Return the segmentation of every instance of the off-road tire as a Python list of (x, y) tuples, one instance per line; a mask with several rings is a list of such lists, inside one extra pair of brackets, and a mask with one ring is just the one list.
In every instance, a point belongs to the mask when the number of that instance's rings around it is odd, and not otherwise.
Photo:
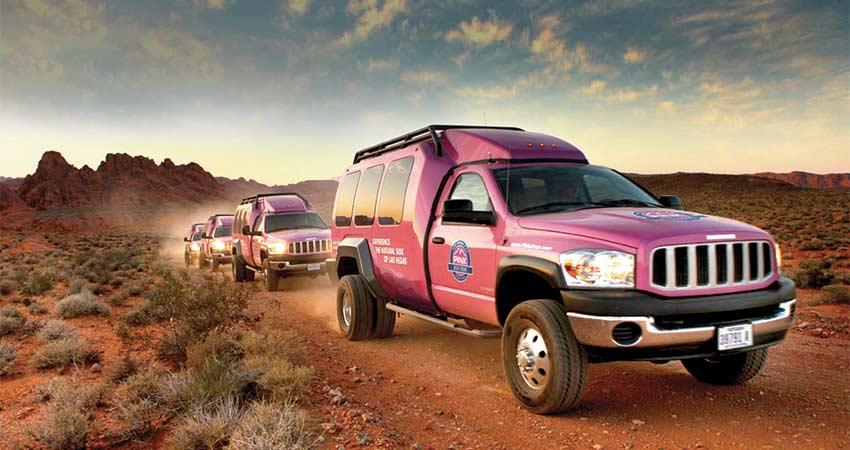
[(743, 353), (739, 353), (721, 357), (716, 359), (699, 358), (695, 359), (683, 359), (682, 363), (686, 370), (698, 380), (702, 382), (717, 385), (741, 385), (746, 383), (760, 372), (766, 364), (768, 349), (764, 348)]
[(244, 264), (241, 259), (238, 255), (232, 255), (232, 275), (235, 282), (242, 282), (246, 281), (246, 274), (247, 270)]
[[(539, 414), (555, 414), (569, 410), (578, 405), (587, 386), (587, 371), (588, 359), (586, 351), (577, 341), (569, 323), (566, 309), (559, 303), (549, 300), (529, 300), (515, 307), (510, 313), (506, 321), (501, 341), (503, 366), (508, 384), (515, 396), (525, 408)], [(539, 331), (546, 345), (549, 367), (547, 383), (542, 387), (534, 389), (526, 382), (517, 365), (517, 345), (522, 337), (521, 332), (532, 327)]]
[(384, 299), (375, 299), (373, 323), (372, 329), (370, 335), (371, 338), (380, 338), (378, 339), (388, 338), (392, 336), (396, 320), (396, 313), (393, 311), (386, 308), (387, 301)]
[[(369, 337), (373, 328), (373, 323), (375, 300), (369, 291), (365, 279), (359, 275), (347, 275), (340, 279), (337, 295), (337, 314), (339, 327), (344, 336), (351, 341), (363, 340)], [(346, 325), (343, 313), (343, 305), (346, 295), (351, 300), (351, 315), (350, 322)]]
[(244, 281), (248, 282), (252, 282), (254, 281), (256, 276), (256, 272), (250, 269), (245, 265), (243, 264), (245, 275)]
[(214, 272), (218, 272), (220, 267), (220, 262), (215, 258), (216, 257), (212, 258), (211, 266), (211, 270)]
[(187, 269), (191, 266), (192, 260), (191, 256), (188, 253), (184, 252), (184, 260), (185, 266)]
[(271, 269), (268, 259), (263, 259), (263, 274), (267, 292), (272, 292), (277, 291), (280, 279), (279, 273), (275, 270)]
[(204, 255), (200, 253), (198, 260), (198, 264), (199, 270), (204, 270), (207, 268), (208, 264), (206, 259)]

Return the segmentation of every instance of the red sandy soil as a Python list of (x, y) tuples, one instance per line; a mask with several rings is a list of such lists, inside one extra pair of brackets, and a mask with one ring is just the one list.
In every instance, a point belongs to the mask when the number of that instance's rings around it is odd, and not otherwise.
[[(647, 363), (610, 363), (590, 366), (590, 385), (578, 410), (558, 416), (538, 416), (521, 409), (507, 388), (499, 360), (499, 341), (466, 337), (414, 319), (401, 318), (392, 339), (349, 343), (336, 331), (335, 290), (323, 279), (299, 282), (283, 292), (258, 294), (253, 307), (264, 313), (266, 325), (297, 330), (303, 337), (306, 351), (321, 380), (336, 391), (317, 396), (325, 422), (325, 448), (474, 448), (498, 449), (530, 448), (850, 448), (850, 342), (842, 337), (819, 338), (792, 331), (787, 340), (772, 350), (766, 369), (745, 387), (719, 387), (698, 383), (677, 361), (662, 365)], [(346, 401), (345, 405), (333, 404), (333, 398)]]

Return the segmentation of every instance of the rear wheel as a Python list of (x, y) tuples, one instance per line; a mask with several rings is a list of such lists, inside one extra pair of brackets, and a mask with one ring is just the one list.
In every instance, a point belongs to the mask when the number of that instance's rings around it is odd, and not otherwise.
[(341, 278), (337, 295), (337, 313), (340, 330), (347, 339), (353, 341), (367, 339), (372, 331), (375, 300), (368, 289), (365, 280), (359, 275), (348, 275)]
[(272, 292), (278, 290), (278, 286), (280, 277), (278, 272), (272, 268), (267, 258), (263, 262), (263, 272), (267, 291)]
[(375, 299), (374, 316), (374, 321), (370, 337), (377, 338), (387, 338), (392, 336), (396, 320), (396, 313), (393, 311), (386, 308), (387, 301), (383, 299)]
[(214, 257), (212, 260), (211, 267), (211, 268), (213, 272), (217, 272), (219, 271), (220, 263), (218, 259)]
[(253, 282), (255, 279), (256, 272), (243, 265), (245, 268), (244, 273), (245, 271), (245, 281), (249, 282)]
[(714, 358), (684, 359), (682, 363), (686, 370), (701, 382), (718, 385), (739, 385), (744, 384), (760, 372), (763, 368), (767, 360), (768, 350), (764, 348), (747, 352)]
[(185, 266), (187, 269), (191, 266), (192, 260), (190, 255), (188, 252), (184, 252), (184, 260)]
[(232, 267), (232, 275), (235, 282), (242, 282), (246, 281), (246, 269), (244, 264), (241, 259), (238, 255), (233, 255)]
[(502, 336), (502, 360), (508, 383), (516, 398), (528, 409), (539, 414), (554, 414), (572, 409), (579, 403), (587, 385), (587, 353), (575, 338), (568, 320), (565, 309), (561, 304), (548, 300), (531, 300), (522, 303), (513, 309), (509, 315)]

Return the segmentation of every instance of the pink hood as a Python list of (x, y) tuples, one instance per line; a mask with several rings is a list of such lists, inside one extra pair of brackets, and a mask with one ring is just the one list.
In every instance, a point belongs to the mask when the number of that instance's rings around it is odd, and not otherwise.
[(627, 208), (604, 208), (536, 215), (519, 218), (519, 225), (526, 229), (563, 233), (616, 243), (636, 248), (651, 242), (657, 245), (689, 242), (696, 243), (720, 239), (730, 241), (744, 239), (771, 239), (767, 233), (757, 228), (735, 220), (695, 213), (657, 208)]
[(282, 230), (266, 234), (269, 236), (290, 242), (303, 241), (309, 239), (331, 239), (331, 231), (328, 229), (304, 229), (300, 230)]

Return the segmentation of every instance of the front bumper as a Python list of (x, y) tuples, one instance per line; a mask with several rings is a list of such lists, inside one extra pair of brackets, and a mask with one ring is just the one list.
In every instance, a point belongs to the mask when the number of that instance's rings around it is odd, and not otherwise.
[[(562, 296), (567, 307), (570, 324), (577, 339), (588, 351), (593, 360), (663, 360), (714, 356), (770, 346), (782, 341), (792, 324), (796, 302), (793, 282), (783, 277), (769, 288), (758, 291), (703, 297), (666, 299), (635, 291), (622, 291), (607, 294), (601, 291), (564, 291)], [(752, 323), (753, 346), (721, 353), (717, 349), (717, 326)], [(599, 314), (607, 309), (615, 314)], [(623, 340), (623, 333), (632, 338)], [(630, 312), (621, 315), (620, 311)]]
[(271, 268), (279, 272), (283, 275), (321, 275), (327, 273), (327, 267), (324, 256), (320, 257), (306, 257), (308, 256), (294, 257), (290, 256), (289, 258), (285, 259), (271, 257), (267, 260)]
[(222, 254), (215, 253), (217, 254), (213, 254), (213, 258), (221, 264), (225, 264), (232, 263), (232, 255), (228, 254), (226, 254), (220, 253)]

